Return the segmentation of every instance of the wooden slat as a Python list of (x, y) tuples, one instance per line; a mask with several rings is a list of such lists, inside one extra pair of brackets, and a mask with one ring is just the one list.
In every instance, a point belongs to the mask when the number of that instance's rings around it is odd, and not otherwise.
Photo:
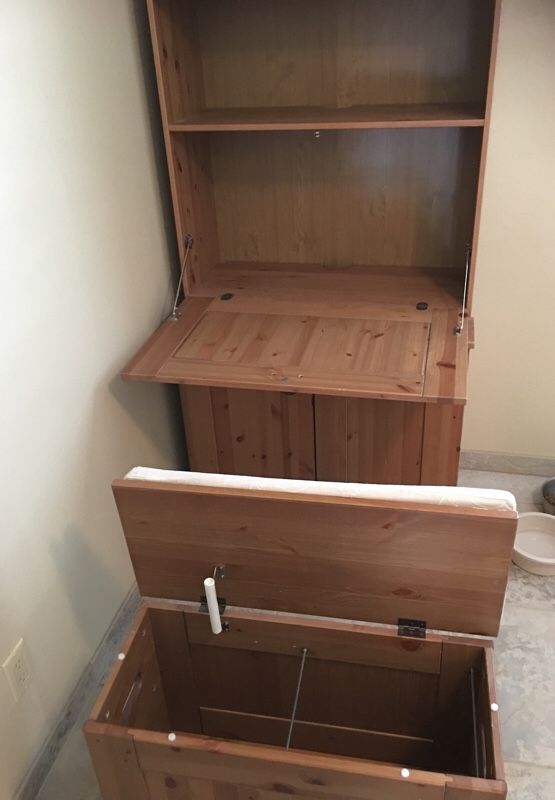
[(496, 702), (495, 671), (494, 664), (493, 647), (487, 647), (483, 652), (481, 698), (481, 721), (484, 727), (486, 744), (490, 765), (491, 777), (497, 780), (503, 781), (505, 776), (501, 744), (499, 713), (491, 710), (491, 705)]
[(492, 0), (493, 18), (489, 51), (489, 57), (485, 113), (485, 122), (480, 160), (480, 167), (476, 192), (475, 216), (473, 230), (473, 243), (468, 290), (468, 296), (467, 307), (469, 314), (472, 313), (480, 229), (482, 212), (487, 158), (492, 115), (493, 95), (499, 36), (502, 0)]
[(219, 445), (216, 434), (214, 412), (212, 405), (212, 388), (204, 386), (190, 386), (180, 385), (179, 390), (186, 437), (188, 460), (188, 465), (191, 470), (213, 473), (221, 472), (220, 464)]
[(424, 404), (381, 401), (377, 400), (315, 396), (315, 411), (317, 446), (317, 471), (319, 480), (397, 484), (420, 484), (421, 458), (424, 415)]
[(87, 745), (104, 800), (151, 800), (151, 796), (148, 790), (143, 773), (139, 765), (132, 736), (124, 729), (92, 721), (88, 721), (84, 727), (84, 731)]
[(424, 485), (457, 485), (459, 468), (460, 452), (464, 407), (460, 405), (444, 404), (425, 404), (422, 449), (422, 462), (420, 483)]
[(360, 106), (338, 108), (305, 106), (257, 108), (231, 108), (203, 109), (187, 115), (170, 125), (170, 130), (177, 132), (222, 131), (315, 130), (391, 128), (482, 127), (484, 123), (483, 108), (478, 104), (437, 103), (433, 104), (423, 104)]
[(516, 513), (391, 504), (356, 499), (225, 489), (132, 481), (115, 481), (114, 492), (141, 593), (177, 599), (197, 599), (203, 580), (219, 563), (227, 564), (225, 588), (228, 604), (392, 623), (403, 617), (426, 619), (429, 628), (495, 634), (498, 630), (516, 528)]
[(224, 616), (230, 628), (223, 637), (213, 637), (205, 614), (191, 611), (184, 614), (191, 643), (213, 646), (292, 655), (300, 653), (305, 646), (309, 649), (312, 657), (396, 669), (438, 674), (440, 670), (442, 643), (434, 638), (424, 640), (399, 637), (394, 631), (353, 623), (337, 622), (312, 619), (301, 619), (258, 613), (254, 615), (236, 610), (228, 610)]
[[(385, 733), (296, 720), (291, 743), (291, 748), (327, 753), (383, 762), (387, 762), (426, 769), (430, 769), (433, 753), (433, 740)], [(218, 738), (281, 746), (286, 742), (289, 726), (289, 719), (242, 713), (202, 707), (201, 712), (204, 730), (207, 735)]]
[[(152, 608), (149, 612), (153, 637), (169, 719), (168, 727), (172, 729), (200, 733), (201, 727), (196, 692), (185, 619), (183, 614)], [(135, 727), (143, 727), (137, 723)]]
[(187, 778), (224, 782), (236, 787), (248, 786), (251, 790), (280, 794), (286, 793), (301, 797), (312, 798), (372, 800), (443, 800), (446, 777), (442, 774), (412, 770), (409, 778), (400, 781), (400, 768), (370, 764), (362, 760), (314, 754), (246, 743), (224, 742), (207, 738), (178, 735), (175, 743), (171, 745), (158, 736), (144, 731), (135, 731), (133, 735), (141, 768), (146, 772), (163, 773), (168, 776), (183, 776)]

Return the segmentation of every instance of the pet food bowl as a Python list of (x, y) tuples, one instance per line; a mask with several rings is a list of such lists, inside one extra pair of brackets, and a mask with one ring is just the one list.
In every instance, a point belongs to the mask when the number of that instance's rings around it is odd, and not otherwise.
[(542, 490), (543, 504), (545, 513), (555, 515), (555, 477), (543, 483)]
[(538, 512), (529, 512), (521, 515), (518, 522), (516, 539), (513, 554), (513, 562), (518, 566), (531, 573), (544, 576), (555, 576), (555, 516)]

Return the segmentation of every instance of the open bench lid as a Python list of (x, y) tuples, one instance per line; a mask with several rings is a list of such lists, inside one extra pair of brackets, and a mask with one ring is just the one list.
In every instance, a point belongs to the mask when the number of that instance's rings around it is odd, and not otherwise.
[(516, 529), (517, 514), (514, 497), (507, 492), (449, 487), (408, 487), (302, 481), (207, 474), (137, 468), (112, 486), (141, 595), (176, 600), (198, 601), (203, 593), (203, 582), (218, 565), (225, 565), (225, 578), (218, 580), (218, 593), (229, 605), (393, 624), (404, 618), (423, 621), (428, 629), (490, 635), (498, 633)]

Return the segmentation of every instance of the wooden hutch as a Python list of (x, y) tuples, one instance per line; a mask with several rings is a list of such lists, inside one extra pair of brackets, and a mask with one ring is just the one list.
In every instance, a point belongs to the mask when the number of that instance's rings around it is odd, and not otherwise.
[(146, 343), (124, 371), (125, 378), (179, 384), (191, 468), (200, 471), (361, 482), (444, 484), (456, 483), (469, 354), (473, 345), (472, 298), (499, 11), (499, 0), (149, 0), (148, 5), (185, 296), (178, 309)]

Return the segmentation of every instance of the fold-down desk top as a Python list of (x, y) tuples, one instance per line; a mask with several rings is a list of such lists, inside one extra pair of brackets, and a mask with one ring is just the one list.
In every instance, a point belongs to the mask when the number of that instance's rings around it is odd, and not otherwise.
[[(459, 283), (448, 270), (388, 270), (361, 268), (333, 271), (307, 266), (229, 264), (220, 266), (181, 304), (179, 320), (167, 320), (138, 352), (123, 372), (125, 378), (169, 383), (302, 392), (326, 395), (465, 403), (469, 340), (466, 326), (461, 336), (454, 333), (459, 311)], [(428, 305), (424, 309), (416, 307), (417, 303)]]

